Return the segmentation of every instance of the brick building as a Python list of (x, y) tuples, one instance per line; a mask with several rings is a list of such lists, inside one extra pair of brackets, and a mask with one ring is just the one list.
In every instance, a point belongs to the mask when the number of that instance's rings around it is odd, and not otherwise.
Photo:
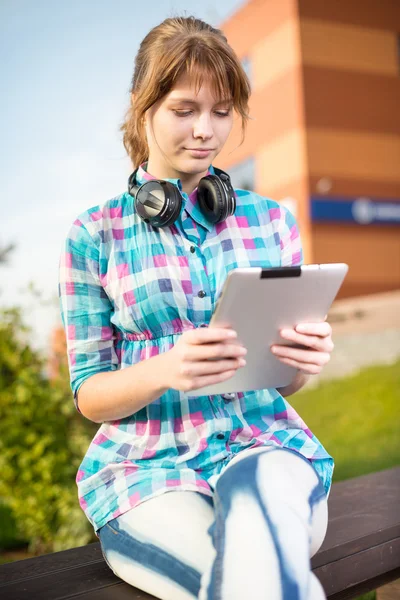
[(249, 187), (261, 194), (286, 203), (295, 214), (300, 225), (306, 262), (347, 262), (351, 269), (339, 295), (345, 297), (400, 288), (400, 2), (396, 0), (353, 0), (322, 2), (318, 0), (250, 0), (220, 26), (242, 61), (252, 83), (251, 117), (244, 143), (240, 147), (240, 128), (236, 126), (216, 165), (231, 172), (234, 184), (240, 187)]

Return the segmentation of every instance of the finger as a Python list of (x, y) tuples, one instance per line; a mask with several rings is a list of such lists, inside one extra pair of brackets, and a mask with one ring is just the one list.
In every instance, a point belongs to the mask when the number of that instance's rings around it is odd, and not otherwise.
[[(231, 378), (236, 372), (236, 370), (230, 370), (222, 373), (206, 376), (201, 376), (196, 378), (192, 381), (191, 390), (204, 387), (209, 385), (213, 385), (227, 380)], [(190, 396), (190, 391), (188, 393)]]
[(243, 367), (246, 363), (245, 359), (238, 359), (223, 359), (216, 361), (212, 361), (210, 362), (206, 361), (189, 363), (185, 363), (181, 371), (181, 376), (192, 378), (202, 376), (207, 376), (221, 373), (227, 371), (233, 370), (235, 371), (239, 368)]
[(207, 328), (197, 328), (186, 332), (186, 338), (190, 339), (190, 343), (197, 344), (202, 344), (206, 343), (217, 342), (237, 338), (237, 332), (230, 328), (225, 328), (209, 327)]
[(300, 334), (292, 329), (285, 329), (281, 331), (281, 337), (286, 340), (290, 341), (298, 345), (305, 346), (317, 350), (325, 352), (330, 352), (333, 350), (334, 346), (333, 342), (330, 336), (326, 337), (322, 337), (305, 334)]
[(296, 325), (295, 330), (300, 333), (311, 335), (315, 335), (321, 337), (326, 337), (332, 335), (332, 328), (328, 322), (325, 321), (320, 323), (303, 323)]
[(245, 366), (247, 361), (243, 358), (232, 358), (230, 359), (223, 359), (216, 361), (207, 361), (204, 363), (196, 363), (200, 366), (201, 370), (200, 374), (203, 375), (216, 374), (221, 373), (225, 371), (232, 370), (236, 370)]
[(247, 349), (239, 343), (230, 343), (227, 341), (218, 343), (206, 344), (188, 346), (185, 356), (185, 360), (192, 361), (217, 360), (223, 358), (234, 358), (247, 355)]
[(271, 348), (271, 352), (279, 358), (288, 358), (297, 361), (301, 363), (312, 364), (323, 366), (329, 362), (330, 358), (330, 354), (326, 352), (315, 351), (311, 351), (294, 348), (287, 346), (273, 345)]
[(288, 358), (279, 358), (280, 362), (296, 368), (301, 372), (307, 374), (318, 374), (322, 371), (322, 366), (317, 365), (313, 364), (305, 364), (295, 360)]

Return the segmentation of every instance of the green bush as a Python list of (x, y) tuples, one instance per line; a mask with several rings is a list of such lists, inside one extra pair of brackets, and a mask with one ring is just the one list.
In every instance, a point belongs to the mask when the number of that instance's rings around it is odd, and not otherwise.
[(14, 515), (10, 507), (0, 501), (0, 521), (1, 525), (0, 532), (0, 552), (9, 549), (15, 549), (26, 546), (28, 542), (22, 538), (18, 538), (16, 532), (17, 528)]
[[(28, 551), (37, 555), (83, 545), (95, 539), (93, 529), (79, 506), (75, 478), (79, 465), (98, 426), (79, 415), (73, 404), (66, 365), (61, 368), (59, 376), (51, 382), (45, 373), (45, 362), (39, 353), (33, 350), (26, 339), (30, 331), (23, 326), (19, 309), (3, 309), (0, 313), (0, 473), (0, 497), (4, 505), (10, 509), (15, 523), (17, 539), (29, 540)], [(8, 545), (10, 536), (8, 531)]]

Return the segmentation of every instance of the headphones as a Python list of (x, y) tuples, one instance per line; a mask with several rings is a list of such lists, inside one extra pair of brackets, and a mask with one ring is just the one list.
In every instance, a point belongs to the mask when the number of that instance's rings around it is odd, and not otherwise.
[[(180, 216), (183, 198), (178, 187), (171, 182), (157, 179), (148, 181), (139, 186), (136, 182), (137, 168), (128, 179), (128, 193), (133, 197), (135, 209), (143, 221), (150, 224), (154, 227), (168, 227)], [(235, 213), (236, 205), (236, 200), (234, 191), (228, 174), (221, 170), (213, 167), (216, 175), (208, 175), (200, 179), (197, 190), (197, 196), (200, 208), (207, 220), (213, 224), (219, 223)]]

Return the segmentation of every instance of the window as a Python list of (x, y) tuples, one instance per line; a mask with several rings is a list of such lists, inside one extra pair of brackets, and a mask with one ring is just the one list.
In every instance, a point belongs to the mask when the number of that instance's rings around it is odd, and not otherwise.
[(233, 187), (246, 190), (253, 191), (255, 187), (255, 162), (254, 157), (250, 157), (250, 158), (235, 165), (231, 166), (228, 170), (231, 180)]

